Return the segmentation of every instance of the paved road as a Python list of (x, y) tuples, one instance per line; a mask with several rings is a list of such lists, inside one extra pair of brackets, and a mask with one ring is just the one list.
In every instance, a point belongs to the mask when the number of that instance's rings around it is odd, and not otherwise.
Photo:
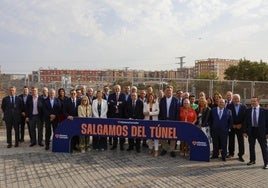
[[(5, 129), (0, 126), (0, 187), (10, 187), (14, 188), (29, 187), (33, 188), (52, 187), (115, 187), (119, 188), (132, 187), (227, 187), (263, 187), (268, 188), (268, 170), (262, 170), (263, 164), (259, 146), (257, 145), (257, 164), (249, 167), (244, 163), (239, 162), (236, 158), (229, 159), (225, 162), (216, 159), (209, 162), (200, 162), (190, 161), (179, 156), (172, 158), (169, 156), (155, 158), (146, 154), (146, 149), (143, 149), (141, 153), (122, 151), (91, 151), (83, 154), (79, 153), (66, 154), (64, 153), (52, 153), (51, 150), (45, 151), (44, 147), (36, 146), (30, 148), (28, 135), (26, 141), (17, 148), (13, 147), (9, 149), (6, 148), (6, 142)], [(246, 143), (246, 153), (245, 158), (248, 162), (248, 146)]]

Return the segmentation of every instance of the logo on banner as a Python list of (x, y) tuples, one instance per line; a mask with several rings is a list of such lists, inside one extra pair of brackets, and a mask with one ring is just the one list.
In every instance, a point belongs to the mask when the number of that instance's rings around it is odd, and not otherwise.
[(201, 146), (206, 147), (207, 145), (207, 143), (205, 142), (196, 141), (192, 141), (192, 144), (195, 146)]
[(68, 139), (68, 135), (59, 134), (55, 134), (55, 138), (60, 139)]

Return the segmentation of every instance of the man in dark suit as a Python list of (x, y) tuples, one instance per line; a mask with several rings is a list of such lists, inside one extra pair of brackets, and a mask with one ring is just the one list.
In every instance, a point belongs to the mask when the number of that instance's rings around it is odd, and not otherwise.
[[(143, 110), (143, 103), (140, 99), (139, 101), (138, 98), (137, 93), (131, 93), (131, 100), (129, 100), (126, 102), (125, 111), (125, 118), (130, 119), (144, 119)], [(135, 139), (136, 143), (134, 143), (134, 138), (130, 138), (128, 139), (129, 145), (129, 149), (128, 147), (127, 151), (130, 151), (134, 149), (134, 144), (136, 147), (137, 154), (138, 153), (140, 153), (141, 138), (137, 138)]]
[(9, 95), (4, 98), (3, 97), (1, 108), (4, 114), (3, 120), (4, 120), (6, 124), (7, 144), (7, 148), (11, 148), (12, 144), (12, 127), (14, 128), (15, 132), (15, 147), (18, 147), (19, 145), (19, 125), (21, 117), (22, 107), (22, 103), (21, 99), (17, 96), (16, 95), (16, 88), (13, 86), (9, 88)]
[(31, 141), (30, 147), (32, 147), (37, 144), (36, 133), (36, 127), (38, 131), (38, 143), (40, 147), (44, 146), (42, 142), (43, 140), (43, 125), (42, 120), (43, 116), (43, 112), (42, 108), (43, 104), (43, 98), (40, 96), (38, 96), (38, 88), (34, 87), (32, 89), (32, 96), (31, 94), (26, 102), (26, 122), (28, 122), (30, 127), (30, 139), (31, 137), (30, 143)]
[(57, 98), (56, 97), (56, 92), (54, 89), (50, 89), (49, 93), (49, 97), (45, 102), (43, 106), (44, 115), (45, 119), (45, 145), (46, 145), (45, 149), (48, 150), (49, 148), (50, 141), (51, 135), (51, 125), (54, 133), (59, 121), (59, 115), (61, 108), (61, 103), (59, 99)]
[[(159, 112), (158, 119), (161, 120), (165, 120), (169, 121), (170, 120), (174, 121), (178, 121), (179, 115), (179, 109), (178, 102), (177, 98), (173, 96), (173, 87), (171, 86), (167, 86), (165, 90), (165, 96), (160, 100), (159, 107)], [(162, 146), (162, 150), (160, 154), (162, 156), (166, 154), (168, 149), (168, 140), (160, 140), (160, 142)], [(175, 149), (177, 141), (175, 140), (170, 140), (170, 153), (171, 157), (175, 157), (176, 156), (175, 151)]]
[(240, 95), (238, 94), (234, 94), (232, 100), (231, 104), (227, 105), (227, 108), (231, 110), (232, 112), (233, 124), (230, 132), (229, 133), (229, 145), (228, 147), (229, 153), (227, 157), (228, 158), (232, 157), (234, 156), (235, 146), (235, 134), (237, 137), (238, 142), (239, 154), (238, 152), (239, 161), (244, 162), (243, 156), (244, 154), (244, 141), (242, 125), (243, 122), (246, 114), (246, 106), (240, 103)]
[(29, 94), (29, 88), (26, 86), (24, 86), (23, 89), (23, 93), (20, 95), (19, 96), (21, 99), (23, 103), (22, 104), (22, 111), (20, 124), (19, 139), (20, 142), (24, 142), (25, 128), (25, 124), (27, 124), (28, 131), (29, 133), (29, 137), (30, 135), (30, 128), (29, 123), (25, 121), (26, 119), (26, 103), (30, 95)]
[(263, 159), (264, 164), (263, 169), (268, 169), (268, 150), (267, 146), (268, 132), (268, 114), (267, 109), (260, 107), (259, 103), (259, 99), (256, 97), (252, 97), (251, 100), (251, 108), (250, 108), (246, 111), (246, 115), (244, 123), (244, 137), (248, 137), (250, 154), (250, 160), (247, 164), (247, 165), (251, 165), (255, 164), (256, 159), (255, 148), (256, 139), (257, 139), (260, 145), (262, 153)]
[(213, 154), (211, 158), (218, 158), (219, 153), (219, 149), (221, 149), (221, 156), (223, 161), (226, 161), (227, 153), (227, 147), (228, 135), (229, 131), (233, 124), (232, 116), (232, 112), (229, 109), (225, 108), (225, 100), (220, 98), (219, 102), (218, 107), (214, 107), (211, 111), (210, 122), (211, 131), (213, 143)]
[[(125, 100), (125, 96), (122, 92), (121, 94), (121, 86), (119, 85), (115, 85), (114, 88), (114, 93), (110, 94), (108, 100), (108, 110), (107, 117), (110, 118), (124, 118), (124, 110)], [(117, 137), (113, 137), (113, 145), (111, 149), (112, 150), (117, 149), (118, 139)], [(124, 148), (125, 138), (121, 138), (119, 139), (120, 145), (120, 150), (124, 150)]]
[[(78, 117), (78, 107), (81, 103), (81, 99), (77, 97), (77, 94), (75, 89), (73, 89), (70, 91), (70, 95), (71, 97), (66, 100), (63, 106), (63, 111), (65, 119), (73, 120), (74, 117)], [(71, 144), (71, 148), (74, 150), (78, 150), (79, 146), (79, 136), (74, 136), (72, 139)]]

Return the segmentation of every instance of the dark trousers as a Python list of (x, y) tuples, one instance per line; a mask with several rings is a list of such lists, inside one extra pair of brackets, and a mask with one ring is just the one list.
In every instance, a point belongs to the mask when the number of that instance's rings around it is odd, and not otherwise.
[(52, 125), (53, 132), (54, 134), (56, 127), (57, 129), (58, 122), (59, 121), (55, 120), (51, 122), (49, 121), (45, 123), (45, 145), (48, 146), (49, 146), (52, 133), (51, 127)]
[(37, 127), (38, 135), (38, 144), (41, 144), (43, 139), (43, 125), (38, 115), (34, 115), (30, 118), (29, 122), (30, 128), (30, 132), (31, 144), (35, 144), (37, 143), (36, 134), (36, 129)]
[(257, 139), (260, 145), (262, 153), (264, 164), (265, 165), (267, 165), (268, 163), (268, 154), (267, 141), (265, 137), (266, 136), (260, 136), (259, 132), (259, 128), (252, 128), (252, 130), (250, 134), (248, 136), (249, 145), (250, 155), (250, 161), (255, 161), (256, 159), (255, 147), (256, 139)]
[(7, 142), (8, 144), (12, 144), (12, 128), (14, 128), (15, 134), (15, 144), (18, 144), (19, 140), (19, 124), (18, 122), (14, 120), (10, 120), (9, 122), (6, 122), (6, 128)]
[(135, 146), (136, 146), (136, 150), (140, 150), (141, 141), (142, 140), (137, 138), (135, 139), (129, 138), (128, 141), (129, 145), (129, 149), (133, 149), (134, 147)]
[[(124, 147), (123, 146), (125, 142), (125, 138), (119, 138), (119, 141), (120, 147)], [(118, 143), (118, 137), (113, 137), (113, 146), (115, 146), (116, 147)]]
[(221, 153), (222, 158), (225, 159), (227, 155), (227, 145), (228, 137), (228, 133), (222, 132), (218, 132), (220, 131), (214, 132), (214, 130), (212, 134), (213, 148), (213, 157), (218, 157), (219, 151), (220, 148), (222, 150)]
[(234, 155), (235, 147), (235, 135), (237, 136), (238, 146), (239, 151), (238, 156), (241, 157), (243, 156), (245, 151), (244, 144), (243, 130), (241, 129), (233, 129), (233, 127), (229, 133), (229, 146), (228, 144), (229, 155)]
[(99, 136), (93, 136), (93, 142), (92, 140), (93, 149), (103, 149), (107, 150), (107, 137)]
[(28, 122), (25, 122), (26, 117), (25, 119), (25, 117), (21, 117), (21, 122), (19, 128), (19, 138), (20, 142), (22, 140), (24, 140), (25, 130), (25, 124), (27, 124), (27, 126), (29, 134), (30, 139), (31, 139), (30, 128), (30, 126)]

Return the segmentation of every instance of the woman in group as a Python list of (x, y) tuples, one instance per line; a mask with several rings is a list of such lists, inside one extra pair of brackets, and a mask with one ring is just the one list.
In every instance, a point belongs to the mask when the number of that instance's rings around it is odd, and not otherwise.
[[(195, 124), (197, 120), (197, 116), (195, 110), (190, 107), (190, 103), (189, 99), (184, 99), (182, 108), (181, 106), (180, 108), (179, 119), (179, 121), (187, 122), (190, 123)], [(188, 157), (189, 155), (189, 150), (190, 150), (189, 146), (186, 142), (182, 141), (180, 143), (180, 155)]]
[[(96, 96), (97, 98), (93, 100), (92, 105), (92, 110), (94, 119), (95, 118), (107, 118), (108, 105), (106, 100), (102, 98), (103, 96), (103, 94), (101, 90), (98, 90), (96, 94)], [(107, 150), (107, 137), (103, 136), (93, 136), (93, 149), (98, 150)]]
[(208, 138), (209, 142), (211, 142), (211, 138), (210, 133), (209, 124), (210, 110), (211, 112), (210, 106), (209, 108), (206, 100), (205, 97), (200, 97), (198, 101), (198, 108), (196, 110), (197, 118), (196, 125), (205, 133)]
[(64, 120), (63, 107), (63, 106), (65, 102), (68, 98), (65, 94), (65, 92), (64, 88), (60, 88), (59, 90), (58, 88), (58, 99), (59, 99), (61, 103), (61, 107), (59, 115), (59, 123), (60, 123)]
[[(92, 109), (87, 96), (83, 96), (81, 100), (81, 104), (78, 107), (78, 117), (92, 117)], [(79, 137), (79, 147), (82, 153), (86, 153), (85, 152), (89, 147), (89, 136), (84, 136), (84, 135)]]
[[(145, 117), (144, 119), (147, 120), (158, 120), (159, 109), (159, 105), (156, 101), (153, 94), (151, 92), (147, 97), (147, 102), (144, 103), (143, 113)], [(150, 139), (147, 140), (149, 149), (148, 152), (148, 154), (153, 154), (155, 158), (156, 157), (158, 156), (158, 148), (159, 140), (155, 139), (154, 140)], [(153, 149), (154, 147), (154, 151)]]

